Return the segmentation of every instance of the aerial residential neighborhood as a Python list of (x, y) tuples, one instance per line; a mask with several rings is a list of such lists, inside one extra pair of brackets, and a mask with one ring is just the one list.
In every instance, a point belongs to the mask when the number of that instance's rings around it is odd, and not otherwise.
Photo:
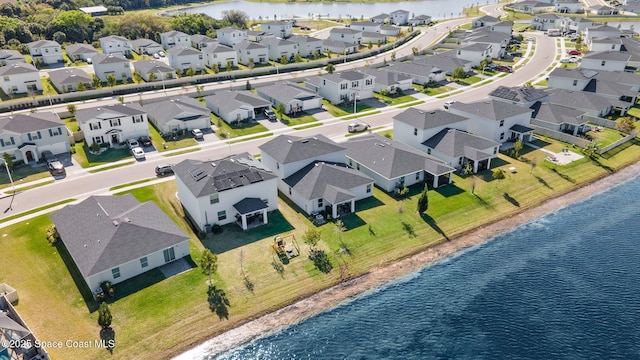
[[(64, 335), (78, 342), (98, 340), (89, 357), (122, 356), (150, 338), (145, 358), (172, 356), (227, 329), (389, 264), (452, 239), (459, 234), (535, 206), (563, 192), (612, 173), (638, 159), (636, 122), (640, 114), (640, 42), (633, 28), (611, 26), (597, 18), (633, 12), (632, 7), (589, 6), (573, 0), (515, 2), (469, 18), (433, 20), (432, 16), (399, 9), (367, 18), (340, 19), (317, 31), (305, 30), (313, 21), (268, 18), (247, 26), (222, 26), (207, 34), (173, 30), (158, 32), (156, 40), (110, 34), (82, 43), (51, 38), (34, 40), (19, 49), (0, 49), (0, 152), (7, 174), (0, 176), (0, 201), (8, 208), (0, 218), (8, 235), (10, 267), (0, 280), (0, 359), (83, 358), (79, 350), (32, 345), (41, 340), (52, 342)], [(90, 7), (80, 11), (99, 18), (108, 7)], [(40, 268), (32, 275), (20, 274), (18, 263)], [(31, 346), (18, 346), (9, 340), (28, 339)], [(58, 318), (44, 314), (47, 300)], [(189, 328), (206, 329), (189, 335)], [(75, 322), (75, 329), (60, 330)]]

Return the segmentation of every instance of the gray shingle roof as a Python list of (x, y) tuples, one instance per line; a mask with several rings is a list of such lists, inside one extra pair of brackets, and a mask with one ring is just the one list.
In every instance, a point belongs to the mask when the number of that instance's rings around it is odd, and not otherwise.
[(355, 46), (354, 44), (345, 42), (343, 41), (327, 39), (323, 39), (325, 40), (322, 40), (323, 46), (329, 47), (340, 48), (346, 48)]
[(65, 68), (56, 70), (49, 72), (49, 77), (53, 83), (62, 85), (67, 84), (77, 84), (78, 82), (87, 83), (91, 83), (93, 77), (89, 76), (83, 69), (68, 67), (70, 68)]
[(607, 95), (619, 98), (623, 96), (631, 97), (635, 97), (639, 95), (638, 91), (632, 90), (631, 86), (626, 84), (621, 84), (616, 82), (601, 80), (592, 81), (587, 85), (583, 91), (594, 92), (601, 95)]
[(232, 48), (231, 47), (215, 42), (217, 43), (212, 43), (210, 44), (206, 47), (201, 50), (204, 53), (214, 53), (233, 52), (237, 52)]
[(151, 46), (161, 46), (157, 42), (150, 39), (143, 38), (139, 38), (141, 39), (132, 40), (131, 43), (134, 48), (146, 47)]
[(84, 277), (88, 277), (138, 259), (150, 254), (184, 242), (190, 239), (154, 202), (139, 203), (131, 194), (122, 196), (93, 196), (75, 205), (68, 205), (52, 214), (51, 217), (65, 246)]
[(295, 35), (291, 37), (287, 40), (297, 43), (301, 43), (318, 42), (322, 42), (322, 39), (318, 39), (310, 36), (300, 35)]
[(173, 47), (169, 49), (168, 48), (167, 53), (171, 56), (184, 56), (201, 54), (203, 53), (199, 50), (194, 48), (188, 47)]
[(233, 207), (242, 215), (252, 213), (269, 207), (259, 198), (244, 198), (244, 199), (234, 204)]
[(165, 63), (161, 61), (153, 60), (140, 60), (135, 62), (134, 62), (133, 66), (136, 71), (141, 74), (158, 73), (167, 73), (171, 72), (172, 74), (176, 70), (169, 66)]
[(585, 123), (587, 121), (582, 120), (582, 116), (586, 113), (585, 112), (568, 107), (549, 103), (544, 103), (539, 105), (535, 114), (535, 120), (541, 121), (553, 124), (564, 124), (562, 123), (577, 125)]
[(161, 126), (172, 120), (189, 121), (200, 119), (204, 117), (208, 119), (210, 118), (210, 111), (195, 99), (185, 96), (181, 96), (172, 99), (144, 105), (143, 108), (148, 111), (149, 115), (153, 118), (155, 122)]
[(295, 43), (291, 41), (283, 39), (272, 37), (266, 37), (261, 40), (260, 43), (264, 45), (281, 46), (294, 45)]
[(104, 106), (77, 110), (75, 117), (79, 123), (84, 123), (93, 119), (110, 119), (115, 117), (137, 115), (141, 115), (146, 114), (146, 111), (139, 105), (135, 103), (131, 103), (127, 104), (116, 104)]
[(617, 61), (621, 61), (628, 62), (631, 57), (631, 54), (627, 52), (611, 51), (604, 51), (602, 52), (589, 52), (583, 56), (583, 61), (587, 59), (602, 60)]
[(16, 114), (8, 116), (0, 117), (0, 132), (10, 132), (18, 134), (22, 134), (51, 128), (64, 126), (64, 123), (59, 119), (58, 115), (52, 112), (44, 111), (46, 112), (41, 112), (26, 114)]
[(247, 40), (244, 40), (234, 46), (239, 50), (243, 50), (262, 49), (267, 50), (267, 46), (257, 43), (251, 42)]
[(0, 67), (0, 76), (20, 74), (31, 73), (39, 73), (38, 69), (33, 66), (33, 65), (25, 63), (13, 63), (13, 64)]
[(218, 160), (203, 162), (198, 160), (185, 160), (175, 165), (173, 168), (175, 174), (186, 186), (193, 195), (197, 198), (244, 186), (248, 186), (254, 183), (272, 179), (276, 177), (271, 171), (265, 168), (263, 164), (246, 152), (240, 154), (234, 155)]
[(374, 182), (374, 180), (358, 171), (350, 168), (341, 163), (336, 163), (315, 161), (311, 163), (292, 175), (283, 180), (283, 181), (307, 200), (322, 198), (326, 195), (331, 198), (326, 200), (334, 203), (349, 200), (354, 198), (349, 189)]
[(339, 34), (344, 34), (353, 35), (360, 34), (363, 32), (361, 31), (348, 28), (339, 27), (338, 27), (331, 28), (330, 33), (330, 34), (334, 33)]
[(418, 56), (413, 59), (413, 63), (437, 67), (442, 70), (448, 72), (453, 71), (457, 66), (463, 67), (471, 63), (470, 61), (463, 59), (457, 58), (455, 50), (451, 50), (442, 53), (430, 56)]
[(186, 36), (188, 37), (189, 35), (183, 32), (175, 30), (171, 30), (163, 33), (161, 33), (161, 36), (168, 37), (179, 37)]
[(116, 35), (108, 35), (110, 36), (106, 36), (99, 39), (99, 41), (110, 41), (127, 42), (130, 40), (122, 36)]
[(129, 63), (129, 60), (124, 57), (124, 56), (117, 54), (108, 54), (110, 55), (102, 54), (98, 54), (94, 56), (93, 60), (93, 64), (103, 64), (124, 63)]
[(60, 44), (54, 41), (50, 40), (35, 40), (37, 41), (30, 42), (27, 44), (29, 48), (35, 48), (46, 47), (56, 47), (54, 46), (60, 47)]
[(470, 120), (466, 117), (441, 110), (423, 110), (411, 107), (391, 118), (393, 119), (423, 130), (444, 126), (446, 126), (464, 121)]
[(595, 70), (578, 68), (558, 68), (553, 69), (549, 76), (550, 77), (559, 77), (578, 80), (588, 80), (596, 77), (599, 72)]
[(214, 104), (219, 108), (228, 113), (237, 109), (244, 105), (248, 105), (253, 108), (266, 107), (271, 105), (270, 102), (251, 92), (246, 90), (242, 91), (221, 90), (212, 95), (205, 97), (205, 100)]
[(297, 84), (288, 82), (283, 82), (281, 83), (277, 83), (270, 85), (257, 88), (258, 93), (267, 94), (272, 98), (284, 104), (290, 103), (295, 100), (302, 100), (300, 101), (309, 100), (315, 98), (319, 98), (321, 97), (312, 91)]
[(459, 111), (464, 113), (498, 121), (501, 120), (518, 115), (527, 113), (531, 113), (531, 110), (520, 106), (507, 103), (502, 101), (492, 100), (481, 100), (470, 103), (457, 102), (451, 105), (450, 110)]
[(635, 85), (640, 85), (640, 75), (633, 73), (626, 72), (620, 71), (598, 71), (598, 76), (597, 77), (599, 81), (615, 82), (620, 84)]
[(593, 93), (578, 91), (557, 90), (552, 92), (550, 98), (550, 103), (561, 105), (571, 104), (572, 108), (592, 110), (599, 112), (612, 106), (619, 107), (627, 107), (632, 104), (617, 100), (609, 99)]
[(75, 43), (64, 47), (66, 48), (64, 49), (66, 50), (68, 54), (82, 54), (93, 53), (97, 53), (97, 51), (92, 45), (81, 43)]
[(304, 138), (288, 135), (281, 135), (259, 146), (259, 149), (273, 158), (278, 162), (282, 164), (286, 164), (303, 160), (315, 159), (316, 157), (345, 150), (345, 148), (329, 139), (323, 135), (319, 134), (313, 137)]
[(447, 165), (442, 161), (399, 142), (390, 140), (377, 134), (371, 134), (369, 135), (353, 138), (344, 144), (347, 149), (346, 156), (351, 159), (388, 179), (392, 179), (425, 170), (433, 175), (438, 176), (455, 171), (455, 169)]
[(492, 97), (515, 102), (520, 103), (528, 103), (533, 101), (537, 101), (548, 97), (548, 95), (545, 91), (538, 89), (527, 87), (515, 87), (511, 88), (503, 86), (499, 86), (499, 87), (490, 92), (488, 95)]
[(411, 76), (399, 73), (386, 71), (385, 69), (377, 69), (366, 67), (359, 69), (360, 73), (361, 72), (375, 77), (375, 84), (379, 84), (387, 86), (394, 85), (398, 84), (401, 81), (411, 80), (412, 78)]
[(23, 63), (25, 60), (22, 54), (16, 50), (5, 49), (1, 49), (3, 50), (0, 50), (0, 60), (5, 60), (3, 61), (10, 60), (21, 60)]
[(388, 71), (398, 72), (414, 76), (426, 77), (431, 73), (437, 72), (441, 72), (441, 69), (434, 67), (430, 65), (424, 65), (416, 63), (398, 62), (394, 62), (389, 64), (389, 66), (385, 69)]
[(421, 144), (452, 157), (459, 157), (464, 156), (473, 160), (482, 160), (493, 156), (483, 152), (481, 150), (499, 146), (499, 143), (479, 136), (455, 129), (444, 129)]
[(200, 43), (214, 43), (217, 41), (212, 38), (208, 36), (200, 34), (195, 34), (190, 36), (190, 40), (191, 42)]

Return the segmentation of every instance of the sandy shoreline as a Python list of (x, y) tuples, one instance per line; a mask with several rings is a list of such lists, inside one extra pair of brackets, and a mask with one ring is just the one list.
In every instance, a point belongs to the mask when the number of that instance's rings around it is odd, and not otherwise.
[(460, 251), (483, 243), (496, 236), (512, 230), (531, 221), (556, 211), (567, 206), (601, 193), (615, 186), (634, 179), (639, 173), (640, 163), (636, 163), (613, 174), (548, 201), (537, 207), (519, 213), (509, 218), (503, 219), (456, 237), (451, 240), (409, 257), (383, 267), (373, 268), (366, 274), (342, 284), (334, 286), (272, 313), (267, 314), (213, 338), (175, 358), (180, 360), (198, 358), (205, 354), (219, 354), (251, 341), (256, 338), (268, 335), (339, 305), (353, 298), (433, 264)]

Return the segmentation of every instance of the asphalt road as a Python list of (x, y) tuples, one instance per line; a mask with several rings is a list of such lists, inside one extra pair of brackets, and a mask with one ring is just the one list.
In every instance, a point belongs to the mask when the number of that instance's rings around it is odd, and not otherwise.
[[(159, 164), (170, 162), (175, 164), (185, 159), (207, 160), (220, 158), (232, 154), (247, 152), (254, 155), (259, 153), (258, 146), (270, 139), (268, 137), (231, 144), (217, 140), (206, 140), (200, 144), (201, 151), (168, 157), (161, 155), (157, 152), (148, 152), (146, 160), (118, 168), (96, 173), (90, 173), (76, 165), (67, 168), (68, 176), (51, 184), (17, 192), (16, 197), (6, 196), (0, 199), (0, 219), (48, 204), (72, 198), (79, 199), (98, 194), (109, 194), (109, 187), (155, 177), (154, 168)], [(509, 86), (518, 86), (543, 73), (553, 62), (556, 52), (555, 39), (536, 35), (537, 41), (535, 53), (523, 67), (505, 77), (499, 78), (484, 86), (470, 89), (462, 93), (442, 99), (430, 98), (423, 104), (415, 106), (425, 110), (442, 108), (443, 102), (451, 100), (469, 102), (485, 98), (486, 94), (500, 85)], [(325, 122), (323, 126), (302, 130), (282, 129), (274, 134), (290, 133), (301, 137), (314, 135), (320, 133), (337, 141), (345, 140), (346, 120), (333, 119)], [(360, 119), (374, 127), (391, 126), (393, 116), (404, 109), (382, 108), (380, 113)], [(447, 26), (452, 27), (470, 21), (467, 19), (449, 21), (428, 29), (428, 34), (417, 41), (426, 46), (447, 31)], [(407, 51), (409, 55), (415, 43), (396, 51)], [(9, 225), (14, 221), (3, 223), (0, 227)], [(171, 176), (157, 181), (171, 180)], [(350, 68), (354, 63), (344, 64)], [(316, 68), (312, 74), (318, 73)]]

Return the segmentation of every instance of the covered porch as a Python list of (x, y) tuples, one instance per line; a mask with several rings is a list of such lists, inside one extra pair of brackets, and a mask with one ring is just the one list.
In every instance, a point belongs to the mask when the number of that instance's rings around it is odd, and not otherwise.
[(433, 161), (425, 161), (425, 181), (427, 184), (430, 182), (433, 189), (437, 188), (442, 185), (447, 185), (452, 183), (452, 176), (456, 169), (447, 165), (443, 162), (441, 163)]
[(33, 161), (37, 162), (40, 160), (39, 157), (36, 144), (34, 143), (26, 142), (28, 143), (23, 143), (22, 145), (18, 146), (18, 150), (21, 154), (24, 164), (28, 164), (28, 163)]
[(490, 169), (491, 165), (490, 166), (491, 160), (495, 155), (483, 152), (475, 149), (467, 148), (465, 151), (465, 156), (462, 163), (463, 165), (467, 161), (472, 164), (473, 174), (483, 170)]
[(532, 141), (534, 129), (518, 124), (514, 124), (510, 129), (510, 136), (508, 140), (510, 142), (516, 142), (519, 138), (522, 143), (527, 143)]
[(111, 129), (104, 134), (107, 138), (111, 146), (116, 146), (121, 143), (122, 143), (127, 139), (124, 139), (122, 130), (118, 129)]
[(268, 222), (267, 210), (268, 206), (259, 198), (245, 198), (232, 206), (237, 210), (236, 219), (236, 223), (244, 230), (267, 224)]
[(355, 211), (355, 206), (356, 196), (347, 190), (338, 188), (334, 186), (328, 185), (325, 191), (323, 197), (327, 204), (326, 208), (328, 213), (330, 208), (331, 215), (334, 219), (340, 216), (356, 212)]

